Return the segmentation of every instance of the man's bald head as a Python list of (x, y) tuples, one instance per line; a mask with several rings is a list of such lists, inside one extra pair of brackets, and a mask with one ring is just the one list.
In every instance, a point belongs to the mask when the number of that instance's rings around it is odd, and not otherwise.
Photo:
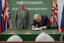
[(34, 20), (38, 22), (40, 22), (41, 18), (41, 15), (39, 14), (35, 14), (34, 16)]

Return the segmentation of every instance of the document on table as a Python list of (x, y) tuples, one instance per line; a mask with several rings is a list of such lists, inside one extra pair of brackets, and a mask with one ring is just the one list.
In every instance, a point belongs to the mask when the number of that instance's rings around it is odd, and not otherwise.
[(35, 28), (33, 29), (31, 30), (41, 30), (43, 29)]

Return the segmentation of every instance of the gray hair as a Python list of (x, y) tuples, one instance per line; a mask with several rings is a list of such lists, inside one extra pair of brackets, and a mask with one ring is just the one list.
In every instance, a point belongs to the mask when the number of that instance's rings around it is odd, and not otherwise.
[(39, 14), (35, 14), (34, 16), (34, 20), (35, 19), (41, 18), (41, 15)]

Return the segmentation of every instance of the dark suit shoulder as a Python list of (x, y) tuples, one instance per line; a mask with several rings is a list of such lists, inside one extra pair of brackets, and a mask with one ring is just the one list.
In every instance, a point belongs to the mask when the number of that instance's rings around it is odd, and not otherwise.
[(25, 11), (30, 11), (27, 9), (25, 9)]
[(25, 10), (28, 10), (26, 7)]
[(16, 12), (20, 12), (22, 10), (19, 9), (17, 10), (16, 11)]
[(41, 15), (42, 18), (49, 18), (45, 15)]
[(46, 17), (48, 15), (41, 15), (42, 17)]

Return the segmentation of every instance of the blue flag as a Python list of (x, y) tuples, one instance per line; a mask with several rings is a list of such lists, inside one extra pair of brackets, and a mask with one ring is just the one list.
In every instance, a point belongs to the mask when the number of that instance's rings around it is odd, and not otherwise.
[(64, 31), (64, 4), (63, 7), (62, 14), (61, 25), (61, 29), (63, 33)]
[(63, 7), (62, 16), (61, 23), (61, 27), (63, 27), (64, 25), (64, 4)]
[(0, 33), (4, 32), (5, 30), (4, 21), (4, 17), (2, 15), (2, 0), (0, 0), (0, 27), (1, 25), (0, 29)]

